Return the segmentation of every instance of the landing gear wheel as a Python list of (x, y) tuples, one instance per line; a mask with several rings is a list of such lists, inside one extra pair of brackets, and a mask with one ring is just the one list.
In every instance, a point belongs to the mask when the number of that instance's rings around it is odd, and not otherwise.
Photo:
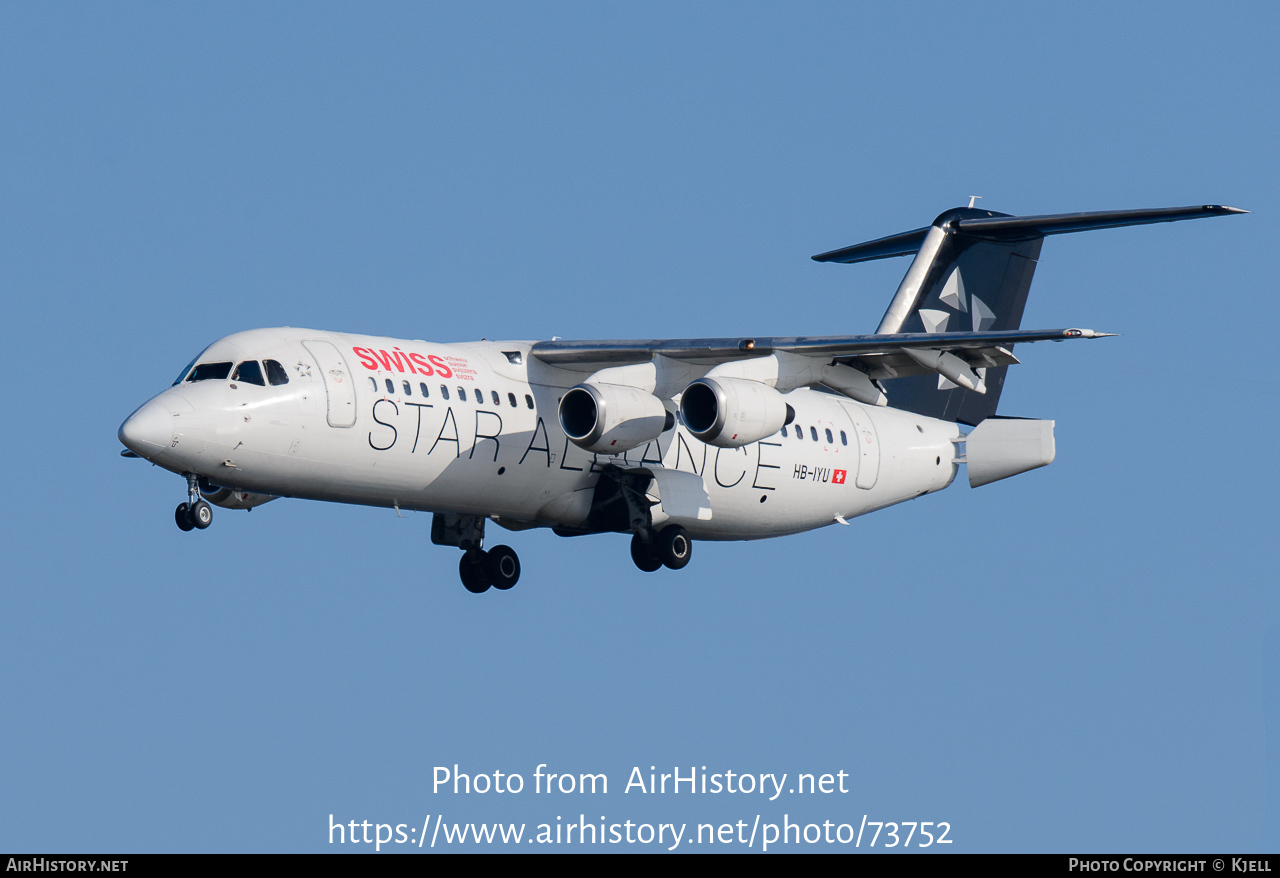
[(654, 541), (645, 541), (638, 533), (632, 536), (630, 548), (631, 557), (637, 568), (644, 572), (655, 572), (663, 566), (663, 560), (656, 554)]
[(508, 590), (516, 584), (520, 575), (520, 564), (516, 552), (508, 546), (500, 545), (492, 548), (485, 555), (484, 568), (487, 575), (487, 581), (500, 590)]
[(684, 528), (678, 525), (669, 525), (660, 531), (657, 538), (657, 555), (663, 564), (674, 571), (684, 567), (690, 562), (692, 551), (692, 542)]
[(211, 524), (213, 515), (211, 506), (203, 500), (199, 500), (189, 508), (189, 513), (190, 519), (193, 526), (198, 529), (205, 529)]
[(460, 577), (465, 588), (470, 592), (476, 594), (482, 593), (488, 590), (490, 583), (485, 568), (486, 555), (482, 552), (465, 552), (460, 559), (459, 569)]
[(175, 507), (175, 522), (179, 529), (185, 532), (191, 531), (195, 526), (190, 516), (190, 508), (188, 503), (184, 502)]

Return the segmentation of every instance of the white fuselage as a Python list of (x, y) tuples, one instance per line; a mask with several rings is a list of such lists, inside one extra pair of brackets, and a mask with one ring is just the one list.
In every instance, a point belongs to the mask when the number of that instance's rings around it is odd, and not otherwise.
[(601, 466), (676, 470), (702, 479), (711, 512), (677, 519), (694, 539), (754, 539), (804, 531), (880, 509), (948, 486), (956, 475), (954, 441), (962, 436), (957, 425), (890, 408), (863, 405), (837, 394), (802, 388), (785, 395), (796, 416), (784, 431), (741, 448), (720, 448), (697, 441), (680, 423), (649, 443), (615, 456), (588, 453), (567, 440), (556, 415), (560, 398), (586, 374), (546, 365), (530, 355), (530, 341), (445, 344), (285, 328), (245, 331), (213, 343), (198, 363), (275, 360), (284, 366), (289, 383), (260, 385), (228, 378), (179, 382), (143, 406), (120, 431), (133, 450), (169, 471), (200, 474), (216, 485), (267, 495), (484, 516), (510, 528), (582, 526)]

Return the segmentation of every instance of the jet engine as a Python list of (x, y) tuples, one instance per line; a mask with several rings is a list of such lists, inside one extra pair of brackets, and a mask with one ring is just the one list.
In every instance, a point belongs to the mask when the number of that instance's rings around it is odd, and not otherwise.
[(247, 510), (278, 498), (276, 496), (247, 492), (228, 488), (212, 484), (207, 478), (201, 477), (199, 481), (200, 494), (211, 504), (228, 509), (243, 509)]
[(654, 439), (674, 425), (674, 417), (657, 397), (637, 388), (612, 384), (583, 383), (571, 388), (561, 400), (558, 413), (561, 426), (571, 442), (590, 452), (610, 454), (622, 453)]
[(759, 382), (735, 378), (718, 377), (697, 379), (687, 386), (681, 397), (681, 412), (685, 424), (692, 434), (703, 442), (721, 447), (734, 448), (744, 446), (773, 434), (794, 418), (794, 412), (777, 390)]

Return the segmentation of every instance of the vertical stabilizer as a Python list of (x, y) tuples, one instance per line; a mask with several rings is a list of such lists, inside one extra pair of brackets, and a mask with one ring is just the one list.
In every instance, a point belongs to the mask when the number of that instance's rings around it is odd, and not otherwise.
[[(1044, 237), (1035, 234), (1020, 240), (992, 240), (958, 231), (955, 225), (959, 220), (1000, 217), (1005, 215), (981, 209), (956, 208), (935, 219), (880, 324), (876, 334), (962, 332), (1018, 329)], [(995, 413), (1008, 369), (1007, 365), (975, 369), (985, 385), (985, 394), (961, 387), (939, 374), (909, 376), (883, 382), (891, 406), (942, 419), (976, 424)]]
[[(1198, 205), (1186, 207), (1092, 212), (1034, 216), (1012, 216), (982, 209), (956, 208), (941, 214), (930, 226), (813, 256), (816, 261), (851, 263), (911, 254), (916, 255), (877, 329), (877, 334), (1003, 331), (1019, 328), (1044, 236), (1097, 229), (1245, 213), (1240, 209), (1218, 205)], [(1008, 366), (971, 364), (978, 379), (973, 388), (957, 386), (944, 371), (883, 380), (889, 406), (933, 417), (975, 425), (996, 413)], [(913, 358), (924, 362), (929, 356), (923, 352)]]

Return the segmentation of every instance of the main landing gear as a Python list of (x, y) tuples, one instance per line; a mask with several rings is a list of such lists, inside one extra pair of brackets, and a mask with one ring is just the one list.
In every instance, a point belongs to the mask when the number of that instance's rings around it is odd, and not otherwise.
[(683, 526), (672, 524), (652, 534), (635, 533), (632, 538), (630, 549), (632, 560), (641, 571), (654, 572), (663, 566), (676, 570), (683, 568), (690, 562), (692, 551), (692, 542)]
[(476, 549), (465, 552), (460, 560), (459, 571), (464, 587), (470, 592), (478, 594), (488, 590), (491, 586), (500, 590), (511, 589), (517, 582), (520, 575), (520, 565), (517, 553), (508, 546), (500, 545), (486, 551)]
[(509, 546), (499, 545), (487, 550), (483, 549), (485, 519), (479, 516), (455, 514), (435, 513), (432, 520), (431, 541), (437, 545), (455, 546), (464, 550), (459, 565), (459, 574), (465, 588), (472, 593), (482, 593), (493, 587), (504, 591), (513, 587), (519, 579), (521, 568), (517, 553)]
[(180, 529), (186, 532), (196, 529), (205, 529), (211, 524), (213, 515), (211, 506), (199, 495), (198, 476), (187, 472), (186, 477), (188, 489), (188, 501), (179, 504), (175, 510), (175, 522)]
[(654, 527), (652, 509), (659, 501), (649, 493), (655, 476), (644, 468), (625, 469), (608, 464), (600, 468), (600, 477), (594, 489), (590, 511), (582, 530), (556, 529), (556, 533), (567, 537), (579, 533), (630, 532), (634, 535), (630, 545), (631, 558), (638, 568), (645, 572), (654, 572), (664, 566), (673, 570), (680, 570), (689, 563), (692, 553), (692, 541), (684, 527), (673, 523), (661, 528)]

